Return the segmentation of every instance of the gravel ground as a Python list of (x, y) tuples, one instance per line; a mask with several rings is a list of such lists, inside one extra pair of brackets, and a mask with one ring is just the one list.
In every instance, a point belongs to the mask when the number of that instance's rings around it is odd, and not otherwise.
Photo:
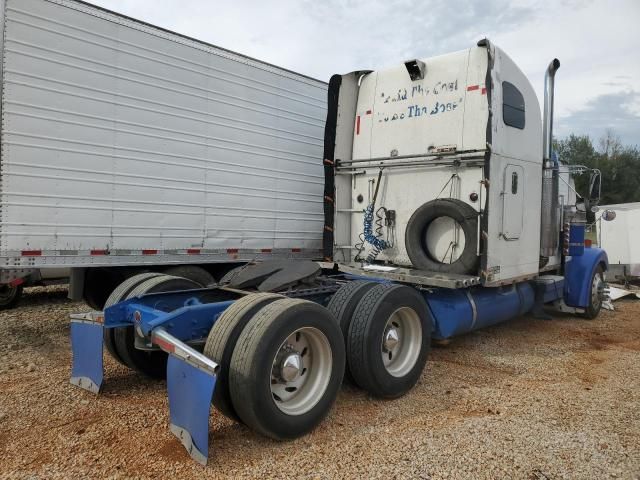
[(155, 478), (173, 476), (180, 478), (392, 478), (457, 479), (479, 478), (550, 479), (640, 478), (640, 301), (617, 301), (617, 312), (603, 312), (595, 322), (562, 315), (550, 322), (524, 318), (453, 340), (448, 347), (435, 348), (418, 386), (406, 396), (396, 401), (376, 401), (355, 388), (344, 387), (329, 418), (310, 435), (292, 442), (280, 443), (265, 439), (215, 413), (210, 418), (212, 453), (208, 468), (195, 464), (168, 430), (168, 414), (165, 385), (142, 379), (106, 357), (104, 393), (97, 397), (70, 385), (69, 313), (87, 310), (85, 305), (66, 300), (64, 287), (29, 289), (19, 309), (0, 312), (0, 478)]

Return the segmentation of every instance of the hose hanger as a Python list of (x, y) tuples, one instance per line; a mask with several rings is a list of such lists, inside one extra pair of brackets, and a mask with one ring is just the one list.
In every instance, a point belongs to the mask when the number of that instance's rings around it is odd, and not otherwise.
[(457, 172), (454, 172), (443, 186), (442, 188), (436, 197), (436, 199), (440, 198), (440, 196), (444, 191), (448, 185), (450, 185), (449, 198), (454, 198), (454, 193), (458, 193), (454, 191), (455, 186), (453, 180), (456, 179), (460, 179), (460, 178)]
[(374, 234), (373, 226), (374, 218), (375, 205), (377, 198), (383, 172), (383, 167), (380, 167), (372, 198), (370, 203), (365, 210), (364, 217), (364, 231), (363, 233), (364, 241), (372, 246), (372, 250), (368, 255), (366, 259), (366, 263), (373, 263), (373, 262), (381, 251), (390, 248), (390, 243)]
[(380, 167), (378, 177), (376, 183), (373, 197), (371, 202), (374, 207), (375, 205), (378, 193), (382, 175), (384, 167)]

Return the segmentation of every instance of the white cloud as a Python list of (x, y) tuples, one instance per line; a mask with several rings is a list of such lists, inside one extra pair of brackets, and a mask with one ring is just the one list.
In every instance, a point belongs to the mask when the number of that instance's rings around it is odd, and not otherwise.
[(639, 129), (640, 119), (637, 113), (632, 113), (628, 107), (640, 103), (640, 92), (634, 91), (627, 91), (601, 95), (589, 100), (584, 107), (564, 117), (559, 118), (555, 124), (556, 137), (565, 137), (572, 133), (589, 135), (595, 143), (604, 136), (607, 130), (612, 130), (621, 140), (626, 145), (634, 145), (640, 147)]
[[(640, 43), (640, 0), (488, 0), (481, 2), (470, 0), (387, 0), (274, 0), (267, 2), (256, 0), (235, 1), (175, 0), (92, 0), (97, 4), (163, 27), (327, 81), (331, 74), (367, 68), (377, 68), (414, 57), (428, 57), (468, 47), (485, 35), (504, 49), (519, 65), (532, 82), (538, 94), (542, 95), (544, 70), (552, 58), (559, 57), (562, 65), (557, 77), (556, 112), (563, 122), (585, 111), (601, 96), (640, 90), (640, 63), (637, 48)], [(639, 118), (636, 144), (640, 142), (640, 100), (633, 96), (626, 96), (631, 103), (615, 106)]]

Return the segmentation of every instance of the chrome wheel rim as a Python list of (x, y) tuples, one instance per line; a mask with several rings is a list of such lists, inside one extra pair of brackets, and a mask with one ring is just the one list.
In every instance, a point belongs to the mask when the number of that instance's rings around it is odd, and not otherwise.
[(591, 293), (591, 300), (593, 307), (597, 309), (601, 302), (604, 289), (604, 283), (600, 273), (596, 273), (593, 278), (592, 282)]
[(419, 357), (422, 345), (422, 325), (418, 314), (411, 307), (401, 307), (392, 313), (386, 323), (383, 332), (381, 344), (381, 355), (384, 366), (388, 373), (395, 377), (401, 377), (407, 375), (414, 367)]
[(312, 409), (322, 398), (329, 384), (332, 370), (332, 351), (327, 337), (318, 329), (311, 327), (304, 327), (293, 332), (280, 346), (272, 362), (270, 385), (272, 398), (278, 409), (287, 415), (301, 415)]

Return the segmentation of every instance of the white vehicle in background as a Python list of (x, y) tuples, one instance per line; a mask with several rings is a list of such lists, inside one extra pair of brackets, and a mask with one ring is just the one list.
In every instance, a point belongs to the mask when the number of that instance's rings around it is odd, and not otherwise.
[(610, 269), (608, 273), (608, 280), (613, 281), (617, 279), (624, 280), (640, 277), (640, 201), (635, 203), (617, 204), (602, 206), (603, 217), (607, 216), (611, 217), (611, 213), (606, 212), (614, 212), (615, 222), (599, 221), (595, 224), (599, 246), (607, 251), (609, 257)]
[(75, 0), (0, 0), (0, 40), (2, 103), (0, 182), (0, 308), (14, 305), (23, 287), (49, 276), (52, 269), (69, 269), (71, 298), (83, 298), (94, 308), (101, 309), (114, 288), (129, 276), (150, 270), (185, 276), (205, 287), (238, 263), (275, 258), (319, 259), (321, 255), (323, 171), (318, 159), (322, 156), (324, 122), (326, 115), (326, 83)]

